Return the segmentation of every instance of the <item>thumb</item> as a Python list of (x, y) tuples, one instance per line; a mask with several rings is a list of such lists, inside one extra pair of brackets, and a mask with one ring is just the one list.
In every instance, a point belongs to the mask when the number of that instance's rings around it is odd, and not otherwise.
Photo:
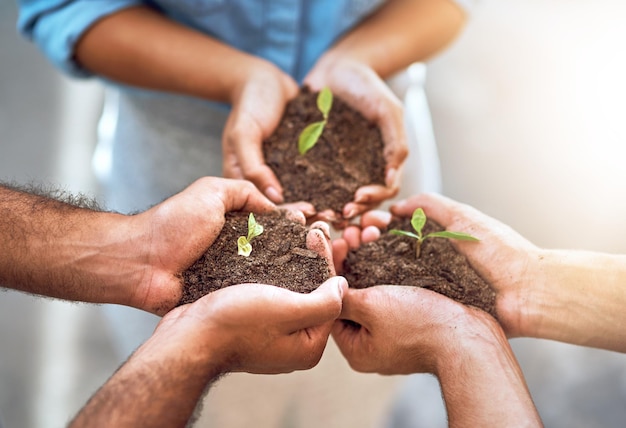
[(287, 328), (292, 332), (320, 325), (336, 319), (341, 314), (342, 300), (344, 294), (348, 287), (347, 281), (342, 277), (336, 276), (327, 280), (314, 291), (308, 294), (298, 294), (296, 299), (294, 310), (294, 317), (287, 324)]

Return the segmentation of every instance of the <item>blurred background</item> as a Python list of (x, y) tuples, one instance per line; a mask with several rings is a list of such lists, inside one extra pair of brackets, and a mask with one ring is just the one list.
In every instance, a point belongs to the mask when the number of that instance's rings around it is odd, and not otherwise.
[[(626, 253), (626, 53), (626, 4), (621, 0), (482, 0), (461, 36), (446, 52), (429, 61), (426, 87), (441, 164), (443, 193), (474, 206), (507, 223), (539, 246)], [(91, 395), (116, 370), (119, 360), (97, 306), (66, 303), (5, 291), (0, 294), (0, 418), (8, 428), (63, 427)], [(19, 38), (15, 30), (17, 11), (13, 1), (0, 0), (0, 181), (39, 182), (98, 197), (98, 188), (90, 166), (103, 94), (99, 82), (69, 80), (58, 73), (31, 44)], [(279, 376), (230, 375), (218, 383), (209, 394), (200, 426), (256, 427), (381, 427), (389, 420), (391, 409), (404, 416), (405, 426), (445, 426), (437, 385), (429, 376), (385, 377), (352, 373), (331, 342), (319, 366), (308, 372)], [(622, 427), (626, 418), (626, 355), (531, 339), (513, 339), (512, 343), (546, 427)]]

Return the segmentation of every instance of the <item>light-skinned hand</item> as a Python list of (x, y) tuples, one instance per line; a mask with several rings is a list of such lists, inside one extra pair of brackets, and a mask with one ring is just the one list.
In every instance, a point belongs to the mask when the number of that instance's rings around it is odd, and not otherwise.
[[(368, 185), (357, 189), (353, 201), (345, 205), (342, 213), (344, 217), (349, 219), (377, 206), (384, 201), (395, 196), (398, 192), (402, 166), (408, 154), (407, 138), (405, 132), (402, 104), (372, 68), (361, 62), (351, 59), (343, 59), (330, 55), (321, 59), (305, 78), (304, 83), (314, 91), (318, 91), (327, 86), (338, 97), (344, 100), (347, 104), (361, 113), (365, 118), (380, 127), (384, 143), (385, 173), (385, 185)], [(323, 219), (334, 220), (332, 213), (321, 213)]]

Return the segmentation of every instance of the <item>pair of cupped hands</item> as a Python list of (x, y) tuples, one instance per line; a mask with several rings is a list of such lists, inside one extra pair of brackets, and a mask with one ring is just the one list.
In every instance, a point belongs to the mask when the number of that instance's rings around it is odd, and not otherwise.
[[(340, 238), (330, 241), (328, 224), (318, 221), (311, 224), (306, 245), (328, 260), (334, 275), (310, 294), (302, 294), (266, 284), (244, 284), (231, 286), (212, 293), (191, 304), (175, 307), (182, 294), (180, 274), (202, 255), (218, 236), (224, 224), (224, 213), (231, 211), (264, 213), (278, 208), (250, 182), (245, 180), (205, 177), (190, 185), (187, 189), (145, 212), (124, 218), (131, 230), (140, 231), (145, 239), (134, 245), (142, 280), (135, 285), (125, 304), (164, 316), (153, 336), (153, 340), (162, 340), (178, 352), (205, 355), (220, 372), (283, 373), (311, 368), (317, 364), (331, 335), (352, 368), (358, 371), (387, 374), (436, 373), (442, 359), (451, 358), (463, 337), (478, 330), (491, 335), (502, 334), (502, 327), (508, 336), (518, 336), (524, 321), (518, 314), (517, 303), (524, 285), (511, 282), (510, 260), (527, 260), (534, 247), (511, 229), (470, 207), (436, 195), (418, 195), (393, 205), (388, 212), (370, 210), (361, 216), (360, 225), (347, 226)], [(469, 233), (481, 239), (481, 245), (453, 244), (468, 257), (470, 262), (497, 291), (497, 310), (500, 324), (487, 314), (425, 289), (386, 284), (360, 290), (349, 287), (340, 270), (349, 249), (378, 238), (380, 229), (390, 221), (392, 215), (409, 217), (417, 206), (423, 208), (428, 216), (447, 228)], [(293, 218), (305, 223), (305, 215), (294, 210)]]
[[(265, 162), (261, 145), (277, 128), (287, 103), (297, 95), (300, 89), (295, 80), (272, 64), (258, 59), (257, 63), (233, 90), (229, 98), (232, 108), (224, 128), (222, 140), (223, 154), (223, 176), (229, 178), (245, 179), (252, 182), (274, 203), (283, 203), (283, 193), (281, 183)], [(379, 128), (384, 142), (385, 185), (365, 185), (355, 191), (354, 200), (346, 204), (342, 214), (343, 219), (354, 217), (397, 195), (402, 166), (408, 154), (407, 141), (403, 123), (404, 119), (402, 103), (373, 69), (361, 61), (344, 57), (337, 54), (329, 53), (323, 56), (304, 79), (302, 84), (316, 92), (326, 87)], [(303, 203), (298, 207), (308, 216), (328, 221), (335, 221), (335, 214), (331, 210), (316, 213), (313, 204)]]

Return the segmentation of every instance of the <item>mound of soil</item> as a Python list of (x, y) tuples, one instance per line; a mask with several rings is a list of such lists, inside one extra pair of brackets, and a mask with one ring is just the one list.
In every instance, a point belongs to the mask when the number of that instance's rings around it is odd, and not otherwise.
[(298, 96), (288, 103), (283, 117), (274, 133), (263, 144), (263, 151), (266, 163), (273, 171), (283, 186), (285, 202), (307, 201), (313, 204), (318, 212), (329, 209), (333, 210), (340, 216), (345, 204), (353, 200), (355, 191), (362, 186), (372, 184), (384, 184), (384, 175), (385, 163), (383, 155), (384, 145), (380, 131), (377, 126), (367, 121), (362, 115), (335, 95), (326, 126), (316, 145), (304, 155), (300, 155), (298, 148), (298, 137), (306, 126), (323, 118), (316, 104), (317, 94), (303, 88)]
[(270, 284), (303, 293), (310, 293), (330, 277), (330, 269), (326, 260), (313, 251), (306, 248), (306, 236), (309, 229), (305, 226), (286, 218), (283, 210), (267, 214), (255, 214), (256, 221), (264, 227), (264, 232), (252, 240), (252, 253), (247, 257), (238, 255), (237, 239), (241, 236), (246, 236), (248, 231), (248, 213), (232, 212), (225, 214), (226, 222), (220, 234), (204, 255), (182, 274), (184, 284), (182, 297), (178, 305), (190, 303), (211, 292), (232, 285), (246, 283), (259, 283)]
[[(350, 251), (343, 265), (343, 274), (352, 288), (364, 288), (376, 285), (404, 285), (421, 287), (435, 291), (462, 303), (482, 309), (497, 319), (495, 304), (496, 293), (488, 283), (478, 275), (462, 254), (458, 253), (448, 239), (440, 238), (428, 238), (422, 244), (420, 257), (416, 258), (415, 250), (416, 240), (408, 237), (390, 234), (387, 230), (396, 229), (412, 231), (409, 218), (393, 220), (378, 240), (363, 245), (358, 249)], [(444, 229), (435, 222), (428, 220), (423, 230), (424, 234)]]

